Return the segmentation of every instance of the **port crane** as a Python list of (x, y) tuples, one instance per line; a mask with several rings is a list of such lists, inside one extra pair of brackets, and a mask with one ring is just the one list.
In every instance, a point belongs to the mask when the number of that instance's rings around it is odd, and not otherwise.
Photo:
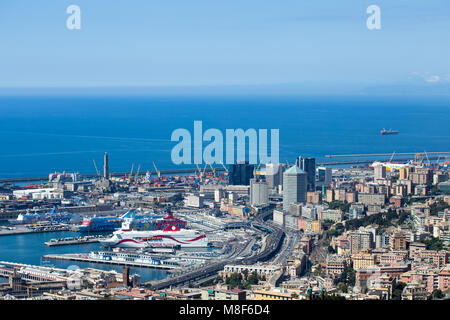
[(220, 162), (220, 163), (228, 175), (229, 171), (226, 166), (225, 166), (223, 162)]
[(201, 182), (202, 180), (202, 173), (200, 168), (196, 161), (195, 162), (198, 172), (198, 176), (200, 180)]
[(414, 162), (418, 164), (419, 165), (421, 165), (423, 163), (425, 156), (428, 157), (428, 155), (424, 152), (425, 153), (419, 152), (414, 155)]
[(93, 159), (93, 163), (98, 177), (99, 175), (100, 177), (100, 174), (96, 164), (95, 159)]
[(160, 172), (157, 168), (154, 161), (152, 161), (154, 167), (158, 177), (160, 177)]
[(392, 162), (393, 159), (395, 154), (395, 151), (394, 151), (389, 161), (390, 162)]
[(211, 164), (212, 163), (207, 163), (210, 167), (212, 171), (214, 178), (216, 174), (215, 171), (215, 170)]
[[(333, 155), (325, 155), (326, 158), (337, 157), (359, 157), (378, 156), (388, 156), (392, 154), (390, 153), (380, 153), (378, 154), (353, 154)], [(450, 152), (446, 151), (448, 152), (428, 152), (429, 155), (439, 155), (450, 154)], [(397, 155), (419, 155), (422, 153), (413, 152), (410, 152), (406, 153), (397, 153)]]
[(130, 173), (128, 177), (128, 181), (131, 182), (131, 180), (133, 172), (134, 167), (134, 163), (132, 163), (131, 169)]
[(255, 176), (258, 175), (262, 175), (260, 171), (259, 170), (261, 166), (263, 159), (261, 158), (257, 167), (255, 170)]
[(136, 172), (134, 180), (137, 182), (138, 177), (140, 170), (141, 165), (139, 162), (138, 167), (137, 172)]
[(202, 175), (204, 176), (206, 173), (207, 164), (205, 162), (205, 166), (203, 170)]

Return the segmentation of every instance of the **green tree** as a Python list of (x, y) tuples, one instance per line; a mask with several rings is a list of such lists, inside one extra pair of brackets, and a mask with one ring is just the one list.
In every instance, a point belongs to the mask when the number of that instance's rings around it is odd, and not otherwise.
[(403, 291), (406, 286), (406, 284), (402, 282), (397, 282), (393, 290), (392, 299), (393, 300), (401, 300), (401, 296)]
[(350, 286), (354, 286), (356, 282), (356, 272), (353, 268), (349, 268), (348, 271), (348, 283)]
[(247, 283), (251, 285), (255, 285), (258, 284), (259, 278), (258, 274), (255, 272), (253, 272), (248, 276)]
[(322, 274), (322, 265), (321, 267), (320, 263), (316, 269), (315, 268), (314, 275), (319, 276)]
[(432, 293), (431, 292), (431, 297), (433, 300), (437, 299), (441, 299), (445, 297), (445, 296), (441, 290), (439, 289), (434, 289)]
[(342, 296), (334, 294), (329, 295), (325, 294), (321, 295), (315, 295), (311, 296), (311, 300), (346, 300), (346, 298)]
[(348, 291), (348, 287), (345, 283), (341, 282), (339, 283), (338, 284), (338, 290), (339, 290), (344, 293), (347, 293)]
[(354, 286), (356, 282), (356, 271), (351, 267), (346, 267), (342, 273), (339, 277), (338, 281), (349, 285), (350, 286)]
[(333, 201), (328, 203), (329, 209), (335, 210), (333, 209), (339, 209), (343, 211), (344, 213), (348, 213), (350, 208), (351, 204), (346, 201), (342, 202), (342, 201), (335, 200)]
[(337, 223), (335, 226), (327, 231), (327, 236), (331, 238), (332, 237), (336, 237), (342, 234), (345, 230), (345, 228), (343, 224), (341, 223)]
[[(397, 215), (396, 211), (390, 209), (385, 213), (380, 213), (364, 217), (365, 218), (346, 220), (345, 226), (346, 230), (356, 230), (363, 226), (374, 224), (378, 225), (382, 228), (386, 228), (390, 226), (398, 225), (400, 220), (402, 220), (402, 224), (410, 214), (402, 215)], [(397, 220), (397, 223), (394, 222)]]
[(426, 245), (427, 250), (437, 250), (437, 251), (445, 249), (444, 248), (444, 244), (442, 240), (438, 238), (432, 237), (429, 239), (427, 239), (421, 242)]
[(437, 216), (439, 212), (441, 212), (448, 208), (450, 208), (450, 205), (446, 202), (442, 200), (438, 200), (440, 201), (437, 201), (430, 206), (430, 215), (432, 215)]
[(242, 286), (242, 277), (240, 273), (233, 273), (226, 279), (225, 283), (229, 285), (234, 288), (234, 287), (238, 287)]

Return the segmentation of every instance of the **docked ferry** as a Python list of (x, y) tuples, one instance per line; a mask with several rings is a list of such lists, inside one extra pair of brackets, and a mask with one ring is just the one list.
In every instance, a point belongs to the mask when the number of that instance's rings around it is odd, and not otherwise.
[(67, 223), (74, 224), (82, 222), (82, 218), (80, 215), (69, 212), (56, 212), (56, 207), (53, 207), (52, 212), (37, 213), (33, 213), (27, 212), (24, 214), (19, 214), (17, 218), (13, 220), (8, 220), (9, 223), (14, 224), (34, 224), (40, 222), (44, 222)]
[(179, 229), (175, 224), (170, 226), (166, 226), (163, 230), (141, 231), (116, 231), (111, 238), (100, 241), (104, 246), (111, 247), (139, 248), (150, 247), (208, 247), (208, 239), (205, 234), (200, 233), (199, 231), (184, 229)]
[(165, 227), (174, 225), (181, 229), (186, 228), (186, 222), (177, 218), (173, 216), (172, 212), (168, 209), (166, 216), (148, 215), (138, 215), (132, 210), (121, 217), (123, 219), (122, 228), (123, 231), (128, 231), (135, 230), (139, 231), (156, 230), (163, 230)]
[(111, 216), (107, 217), (97, 217), (85, 218), (80, 226), (78, 226), (78, 232), (105, 232), (114, 231), (120, 229), (122, 225), (123, 219), (119, 217), (114, 217)]

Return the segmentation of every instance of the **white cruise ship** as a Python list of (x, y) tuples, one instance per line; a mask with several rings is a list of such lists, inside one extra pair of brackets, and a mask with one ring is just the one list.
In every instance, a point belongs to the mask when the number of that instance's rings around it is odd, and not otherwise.
[(206, 235), (194, 230), (180, 229), (175, 225), (169, 225), (162, 230), (142, 231), (124, 231), (122, 230), (114, 232), (113, 237), (100, 241), (104, 246), (111, 247), (140, 248), (147, 247), (208, 247), (208, 239)]

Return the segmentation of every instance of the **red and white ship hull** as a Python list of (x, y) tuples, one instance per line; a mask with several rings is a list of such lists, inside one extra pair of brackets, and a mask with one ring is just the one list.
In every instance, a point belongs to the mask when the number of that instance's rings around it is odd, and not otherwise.
[(144, 231), (116, 231), (111, 238), (101, 241), (103, 245), (111, 247), (139, 248), (150, 247), (174, 247), (178, 246), (183, 247), (208, 247), (208, 238), (203, 234), (198, 231), (184, 229), (180, 230), (175, 226), (167, 226), (164, 230)]

